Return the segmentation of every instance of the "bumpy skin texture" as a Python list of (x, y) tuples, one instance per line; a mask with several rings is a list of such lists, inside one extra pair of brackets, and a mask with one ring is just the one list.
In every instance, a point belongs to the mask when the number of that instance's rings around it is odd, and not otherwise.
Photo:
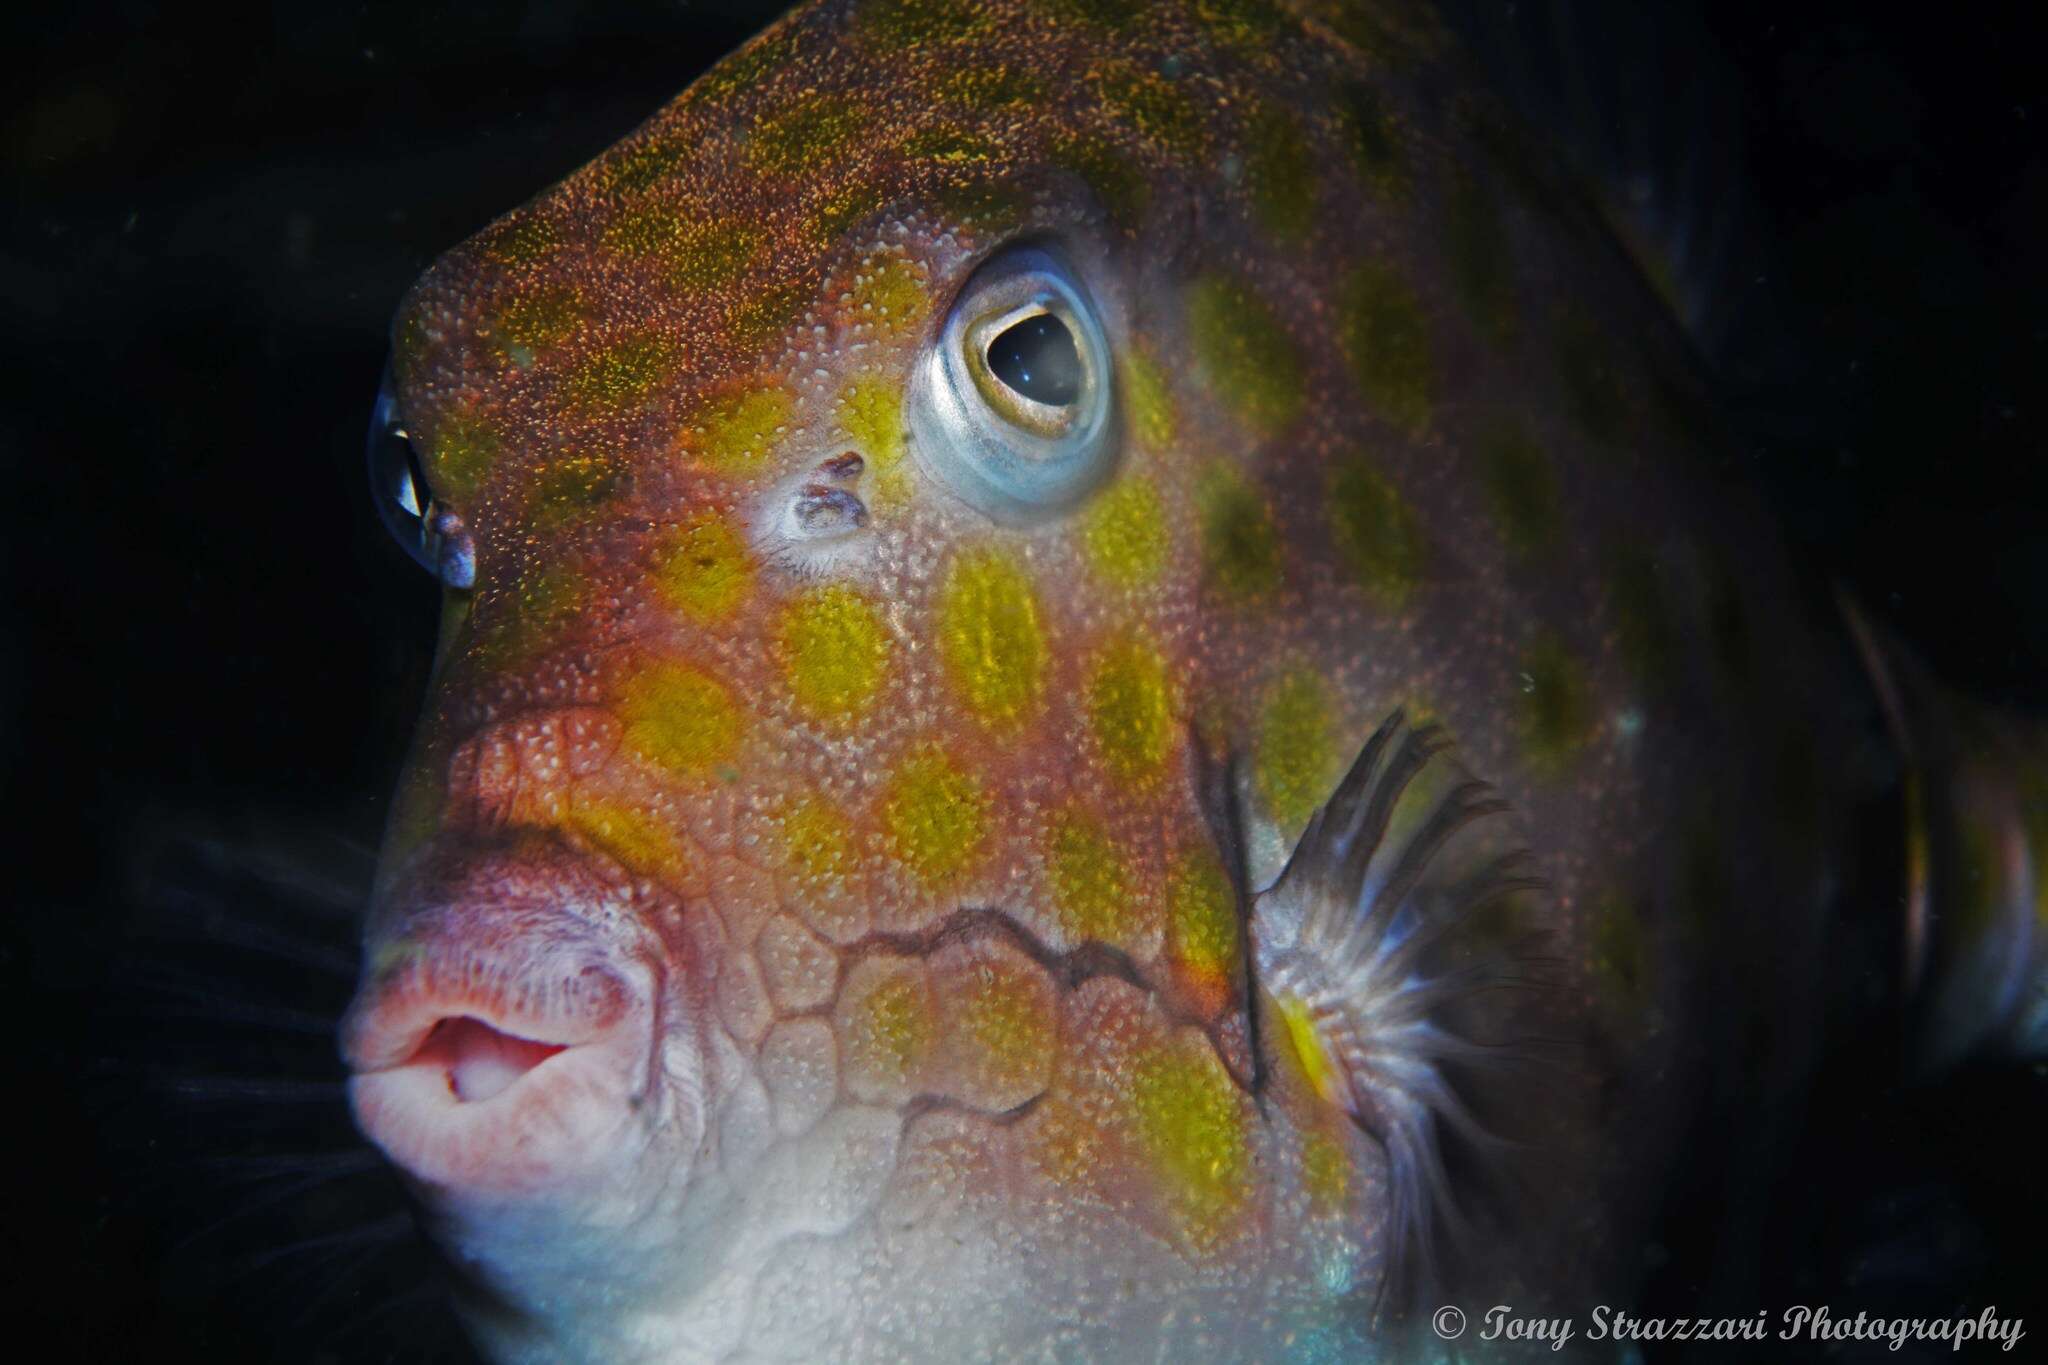
[[(1526, 1147), (1537, 1179), (1468, 1261), (1478, 1281), (1537, 1299), (1625, 1286), (1684, 1105), (1722, 1058), (1762, 1098), (1802, 1066), (1837, 776), (1816, 761), (1834, 733), (1769, 541), (1718, 493), (1678, 339), (1595, 219), (1469, 85), (1437, 28), (1406, 9), (1103, 0), (866, 0), (797, 10), (597, 161), (442, 259), (409, 296), (395, 328), (397, 404), (439, 496), (475, 537), (476, 587), (450, 596), (433, 693), (394, 819), (351, 1048), (369, 1073), (373, 1015), (393, 999), (520, 999), (542, 1042), (580, 1044), (634, 1018), (648, 1050), (569, 1105), (616, 1106), (603, 1121), (521, 1112), (453, 1158), (390, 1141), (474, 1287), (480, 1335), (504, 1359), (1341, 1357), (1401, 1348), (1381, 1279), (1401, 1267), (1383, 1148), (1315, 1083), (1321, 1059), (1252, 1020), (1240, 916), (1370, 732), (1397, 706), (1446, 727), (1464, 769), (1496, 785), (1550, 888), (1521, 911), (1550, 937), (1544, 1008), (1555, 1054), (1512, 1066), (1485, 1121)], [(1027, 527), (997, 524), (935, 480), (904, 418), (908, 380), (973, 267), (1015, 241), (1054, 243), (1101, 315), (1114, 358), (1117, 442), (1108, 477), (1076, 507)], [(865, 520), (829, 544), (786, 535), (791, 502), (822, 482), (859, 499)], [(1201, 752), (1231, 766), (1245, 815), (1245, 887), (1196, 779)]]

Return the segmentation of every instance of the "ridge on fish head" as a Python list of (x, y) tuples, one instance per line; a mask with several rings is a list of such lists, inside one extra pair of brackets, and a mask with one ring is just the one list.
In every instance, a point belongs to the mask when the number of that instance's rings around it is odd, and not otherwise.
[[(1623, 256), (1463, 74), (1440, 29), (1407, 6), (874, 0), (806, 5), (732, 56), (615, 149), (439, 261), (404, 302), (372, 450), (391, 520), (448, 588), (441, 654), (388, 841), (346, 1048), (360, 1124), (417, 1185), (486, 1344), (505, 1359), (855, 1358), (1182, 1348), (1195, 1358), (1369, 1350), (1383, 1310), (1464, 1216), (1450, 1153), (1502, 1170), (1533, 1148), (1561, 1201), (1596, 1189), (1595, 1092), (1655, 1155), (1679, 1119), (1616, 1078), (1663, 1073), (1684, 982), (1643, 983), (1683, 934), (1648, 917), (1720, 874), (1707, 833), (1688, 883), (1656, 851), (1696, 767), (1735, 727), (1657, 730), (1682, 704), (1739, 696), (1775, 629), (1700, 537), (1695, 421), (1681, 342)], [(1604, 1022), (1602, 1063), (1538, 1068), (1512, 1049), (1532, 991), (1505, 990), (1536, 918), (1570, 946), (1556, 998)], [(1534, 1218), (1474, 1254), (1591, 1284), (1629, 1250), (1626, 1235)], [(1618, 1228), (1650, 1198), (1601, 1194)]]

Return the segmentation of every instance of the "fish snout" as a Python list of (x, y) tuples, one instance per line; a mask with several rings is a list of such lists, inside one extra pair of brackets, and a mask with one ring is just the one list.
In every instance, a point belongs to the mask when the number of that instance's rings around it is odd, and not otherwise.
[(661, 1067), (657, 1065), (664, 971), (659, 956), (634, 941), (630, 920), (572, 903), (572, 887), (545, 885), (506, 895), (503, 868), (478, 891), (390, 918), (391, 933), (373, 937), (363, 983), (342, 1024), (341, 1039), (356, 1122), (367, 1137), (431, 1195), (446, 1199), (520, 1202), (616, 1183), (651, 1141)]

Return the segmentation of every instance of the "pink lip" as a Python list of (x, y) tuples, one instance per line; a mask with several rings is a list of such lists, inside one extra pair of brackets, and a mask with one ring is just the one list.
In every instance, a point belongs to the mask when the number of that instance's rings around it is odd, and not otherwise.
[(645, 969), (605, 956), (585, 935), (565, 932), (563, 922), (506, 925), (503, 918), (455, 910), (435, 912), (408, 935), (402, 961), (365, 986), (343, 1026), (343, 1052), (351, 1067), (350, 1098), (361, 1130), (415, 1180), (454, 1193), (507, 1198), (571, 1183), (615, 1153), (620, 1130), (638, 1114), (651, 1071), (654, 1011)]

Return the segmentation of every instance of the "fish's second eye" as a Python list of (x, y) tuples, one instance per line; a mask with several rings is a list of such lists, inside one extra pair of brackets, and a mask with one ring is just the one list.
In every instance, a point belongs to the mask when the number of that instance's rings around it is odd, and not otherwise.
[(1043, 312), (1012, 325), (989, 344), (986, 361), (993, 376), (1027, 399), (1043, 404), (1062, 407), (1072, 404), (1079, 395), (1083, 376), (1082, 363), (1071, 332), (1058, 317)]
[(467, 588), (474, 582), (474, 550), (460, 517), (438, 503), (409, 433), (399, 418), (388, 378), (373, 411), (366, 452), (374, 499), (385, 528), (409, 555), (450, 587)]
[(390, 393), (380, 393), (370, 424), (366, 452), (373, 495), (381, 518), (390, 534), (415, 560), (431, 570), (436, 567), (429, 553), (429, 519), (434, 501), (431, 488), (409, 434), (398, 417)]

